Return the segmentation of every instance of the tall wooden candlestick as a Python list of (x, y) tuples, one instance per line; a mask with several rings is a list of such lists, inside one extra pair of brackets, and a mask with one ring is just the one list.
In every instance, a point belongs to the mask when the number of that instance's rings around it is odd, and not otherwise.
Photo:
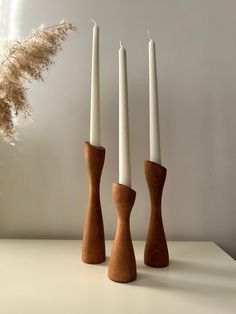
[(108, 275), (111, 280), (124, 283), (132, 281), (136, 279), (136, 264), (132, 241), (130, 231), (130, 214), (135, 200), (136, 192), (131, 189), (131, 177), (130, 156), (129, 133), (128, 97), (127, 75), (126, 52), (120, 42), (119, 57), (119, 183), (113, 183), (113, 197), (117, 211), (117, 225), (116, 232), (108, 268)]
[(161, 164), (160, 132), (159, 128), (158, 100), (157, 85), (156, 56), (155, 43), (151, 38), (148, 31), (149, 39), (149, 108), (150, 132), (150, 161), (145, 161), (144, 165), (146, 178), (149, 190), (151, 207), (150, 210), (150, 219), (145, 248), (144, 259), (145, 264), (154, 267), (166, 267), (169, 263), (169, 257), (167, 244), (163, 224), (161, 207), (162, 193), (166, 176), (166, 169)]
[(99, 74), (99, 28), (95, 21), (92, 20), (94, 24), (93, 32), (92, 55), (91, 89), (91, 101), (90, 124), (90, 142), (85, 142), (84, 154), (89, 176), (89, 195), (84, 227), (82, 251), (82, 258), (83, 262), (93, 264), (101, 263), (105, 261), (105, 246), (104, 231), (100, 199), (100, 182), (105, 156), (105, 149), (101, 146), (100, 131), (100, 97)]

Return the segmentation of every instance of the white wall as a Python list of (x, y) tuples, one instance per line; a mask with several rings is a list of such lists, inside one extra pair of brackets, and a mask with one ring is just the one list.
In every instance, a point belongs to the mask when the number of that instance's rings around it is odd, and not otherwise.
[(89, 136), (90, 72), (92, 23), (88, 18), (93, 17), (100, 26), (101, 42), (101, 93), (102, 143), (107, 149), (101, 191), (106, 237), (113, 238), (115, 225), (115, 212), (111, 196), (111, 183), (118, 180), (118, 48), (120, 39), (127, 49), (128, 63), (133, 188), (138, 192), (132, 215), (132, 232), (135, 239), (143, 239), (146, 233), (149, 211), (147, 190), (143, 170), (143, 161), (148, 158), (148, 39), (145, 30), (149, 29), (158, 46), (158, 67), (161, 138), (163, 165), (169, 168), (163, 202), (163, 214), (168, 239), (199, 240), (213, 240), (236, 258), (236, 209), (236, 169), (235, 165), (236, 151), (235, 137), (236, 97), (236, 57), (235, 20), (236, 2), (229, 0), (220, 1), (216, 0), (150, 0), (146, 1), (108, 0), (40, 0), (1, 0), (1, 17), (0, 21), (1, 35), (5, 37), (24, 36), (41, 23), (54, 24), (63, 18), (73, 21), (79, 28), (79, 33), (71, 35), (57, 59), (57, 64), (47, 73), (45, 83), (32, 83), (29, 92), (33, 112), (34, 124), (19, 123), (19, 140), (14, 147), (2, 141), (0, 145), (0, 237), (35, 237), (80, 238), (82, 233), (83, 220), (87, 197), (87, 176), (83, 158), (83, 143)]

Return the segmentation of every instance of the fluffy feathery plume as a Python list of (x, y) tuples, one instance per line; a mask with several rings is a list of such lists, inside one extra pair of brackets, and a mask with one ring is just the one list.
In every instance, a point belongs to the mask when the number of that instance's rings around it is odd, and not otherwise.
[(50, 27), (41, 26), (37, 29), (33, 31), (29, 38), (21, 41), (17, 40), (12, 42), (5, 42), (3, 45), (3, 50), (2, 61), (0, 64), (0, 131), (7, 141), (15, 137), (15, 127), (14, 118), (20, 114), (28, 118), (31, 114), (31, 107), (27, 98), (27, 88), (23, 85), (26, 79), (29, 83), (32, 80), (43, 80), (42, 74), (43, 70), (48, 70), (50, 65), (54, 63), (54, 58), (58, 51), (62, 50), (61, 45), (66, 38), (69, 32), (77, 29), (69, 22), (62, 21), (61, 23)]

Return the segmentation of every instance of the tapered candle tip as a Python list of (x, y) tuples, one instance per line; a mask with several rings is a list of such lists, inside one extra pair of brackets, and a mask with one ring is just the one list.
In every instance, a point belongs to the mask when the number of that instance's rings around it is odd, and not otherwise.
[(151, 40), (150, 32), (151, 31), (147, 30), (147, 35), (148, 33), (149, 40)]
[(120, 40), (120, 48), (124, 47), (122, 46), (122, 42)]
[(90, 20), (95, 24), (93, 25), (97, 25), (96, 21), (94, 19), (90, 18)]

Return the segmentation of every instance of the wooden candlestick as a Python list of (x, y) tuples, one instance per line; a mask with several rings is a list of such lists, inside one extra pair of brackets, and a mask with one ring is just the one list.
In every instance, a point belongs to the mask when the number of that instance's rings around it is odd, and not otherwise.
[(130, 216), (131, 212), (136, 196), (136, 192), (129, 187), (118, 183), (114, 183), (112, 187), (113, 197), (117, 210), (117, 225), (115, 237), (110, 258), (109, 262), (108, 271), (108, 276), (111, 280), (122, 283), (130, 282), (136, 280), (136, 263), (134, 251), (131, 237), (130, 228)]
[(161, 207), (162, 193), (165, 181), (167, 169), (157, 163), (149, 161), (145, 161), (144, 165), (146, 178), (149, 190), (151, 206), (150, 220), (149, 227), (147, 235), (144, 256), (144, 261), (146, 265), (157, 268), (164, 267), (169, 265), (169, 257), (167, 244), (163, 224)]
[(105, 253), (105, 242), (103, 222), (100, 200), (100, 183), (101, 175), (104, 163), (105, 155), (105, 148), (93, 146), (89, 142), (85, 142), (84, 151), (85, 161), (87, 165), (89, 177), (89, 194), (87, 207), (86, 212), (84, 228), (82, 250), (82, 261), (86, 263), (92, 264), (96, 264), (104, 262), (106, 258)]

